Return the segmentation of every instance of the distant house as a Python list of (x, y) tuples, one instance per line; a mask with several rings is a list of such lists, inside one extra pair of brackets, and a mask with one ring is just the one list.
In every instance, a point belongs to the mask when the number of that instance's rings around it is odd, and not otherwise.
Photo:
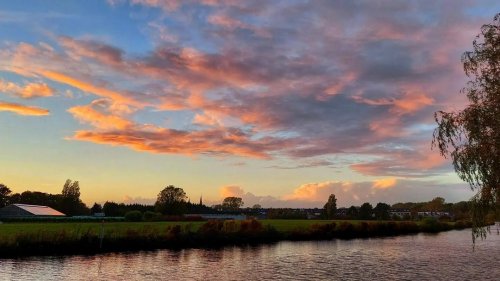
[(61, 217), (66, 215), (58, 211), (47, 206), (34, 205), (22, 204), (13, 204), (0, 209), (0, 218), (20, 218), (43, 217)]
[(238, 215), (232, 214), (186, 214), (183, 216), (188, 217), (200, 217), (207, 220), (244, 220), (248, 217), (247, 216), (242, 214)]
[(389, 212), (391, 216), (396, 216), (400, 218), (411, 217), (411, 211), (408, 209), (391, 209)]
[(417, 213), (419, 217), (432, 217), (437, 218), (447, 216), (445, 217), (449, 217), (451, 216), (450, 212), (442, 211), (422, 211)]

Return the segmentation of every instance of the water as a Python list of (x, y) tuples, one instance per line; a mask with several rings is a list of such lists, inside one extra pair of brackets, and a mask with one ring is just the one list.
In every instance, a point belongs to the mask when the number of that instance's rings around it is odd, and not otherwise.
[(150, 252), (111, 254), (92, 256), (48, 257), (39, 257), (23, 259), (0, 260), (0, 280), (241, 280), (500, 280), (500, 236), (496, 234), (489, 235), (486, 240), (477, 242), (473, 252), (470, 230), (445, 232), (434, 235), (424, 234), (386, 238), (303, 242), (281, 242), (276, 244), (253, 247), (229, 247), (218, 250), (190, 249), (179, 251), (162, 250)]

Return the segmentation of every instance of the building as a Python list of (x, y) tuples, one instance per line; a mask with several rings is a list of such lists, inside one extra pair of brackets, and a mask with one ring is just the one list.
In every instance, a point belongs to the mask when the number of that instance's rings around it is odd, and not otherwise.
[(242, 214), (186, 214), (183, 216), (188, 217), (200, 217), (206, 220), (243, 220), (247, 219), (247, 216)]
[(0, 218), (21, 218), (44, 217), (61, 217), (66, 215), (62, 213), (47, 206), (34, 205), (22, 204), (13, 204), (0, 209)]
[(396, 216), (400, 218), (410, 218), (411, 216), (411, 211), (408, 209), (391, 209), (389, 212), (392, 217)]

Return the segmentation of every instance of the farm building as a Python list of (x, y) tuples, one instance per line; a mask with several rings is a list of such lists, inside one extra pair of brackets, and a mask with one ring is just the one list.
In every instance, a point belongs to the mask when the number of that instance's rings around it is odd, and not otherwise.
[(41, 217), (57, 217), (66, 216), (62, 213), (47, 206), (34, 205), (20, 204), (13, 204), (0, 209), (0, 218), (18, 218)]

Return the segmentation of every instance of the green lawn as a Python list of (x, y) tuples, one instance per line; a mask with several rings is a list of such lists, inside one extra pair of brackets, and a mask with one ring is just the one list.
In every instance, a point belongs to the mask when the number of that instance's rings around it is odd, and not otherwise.
[(75, 222), (52, 222), (48, 223), (8, 223), (0, 224), (0, 240), (8, 240), (17, 235), (22, 234), (51, 233), (59, 233), (64, 230), (70, 236), (89, 232), (96, 234), (100, 233), (102, 227), (106, 235), (120, 236), (131, 230), (139, 232), (151, 230), (155, 230), (159, 232), (165, 231), (167, 227), (177, 225), (190, 228), (192, 231), (196, 231), (203, 222), (108, 222), (104, 223), (88, 222), (77, 223)]
[[(106, 235), (117, 236), (125, 235), (127, 231), (135, 231), (139, 232), (156, 230), (154, 231), (161, 233), (171, 226), (177, 225), (194, 232), (205, 222), (199, 222), (107, 222), (103, 223), (97, 222), (60, 222), (38, 223), (33, 222), (27, 223), (6, 223), (0, 224), (0, 240), (8, 240), (13, 237), (20, 234), (57, 233), (64, 231), (70, 236), (89, 232), (95, 234), (100, 233), (102, 227)], [(306, 229), (315, 224), (322, 224), (331, 223), (331, 220), (259, 220), (264, 225), (270, 225), (280, 232), (288, 232), (297, 229)], [(357, 223), (360, 221), (346, 221), (345, 222)], [(338, 223), (341, 221), (335, 221)]]

